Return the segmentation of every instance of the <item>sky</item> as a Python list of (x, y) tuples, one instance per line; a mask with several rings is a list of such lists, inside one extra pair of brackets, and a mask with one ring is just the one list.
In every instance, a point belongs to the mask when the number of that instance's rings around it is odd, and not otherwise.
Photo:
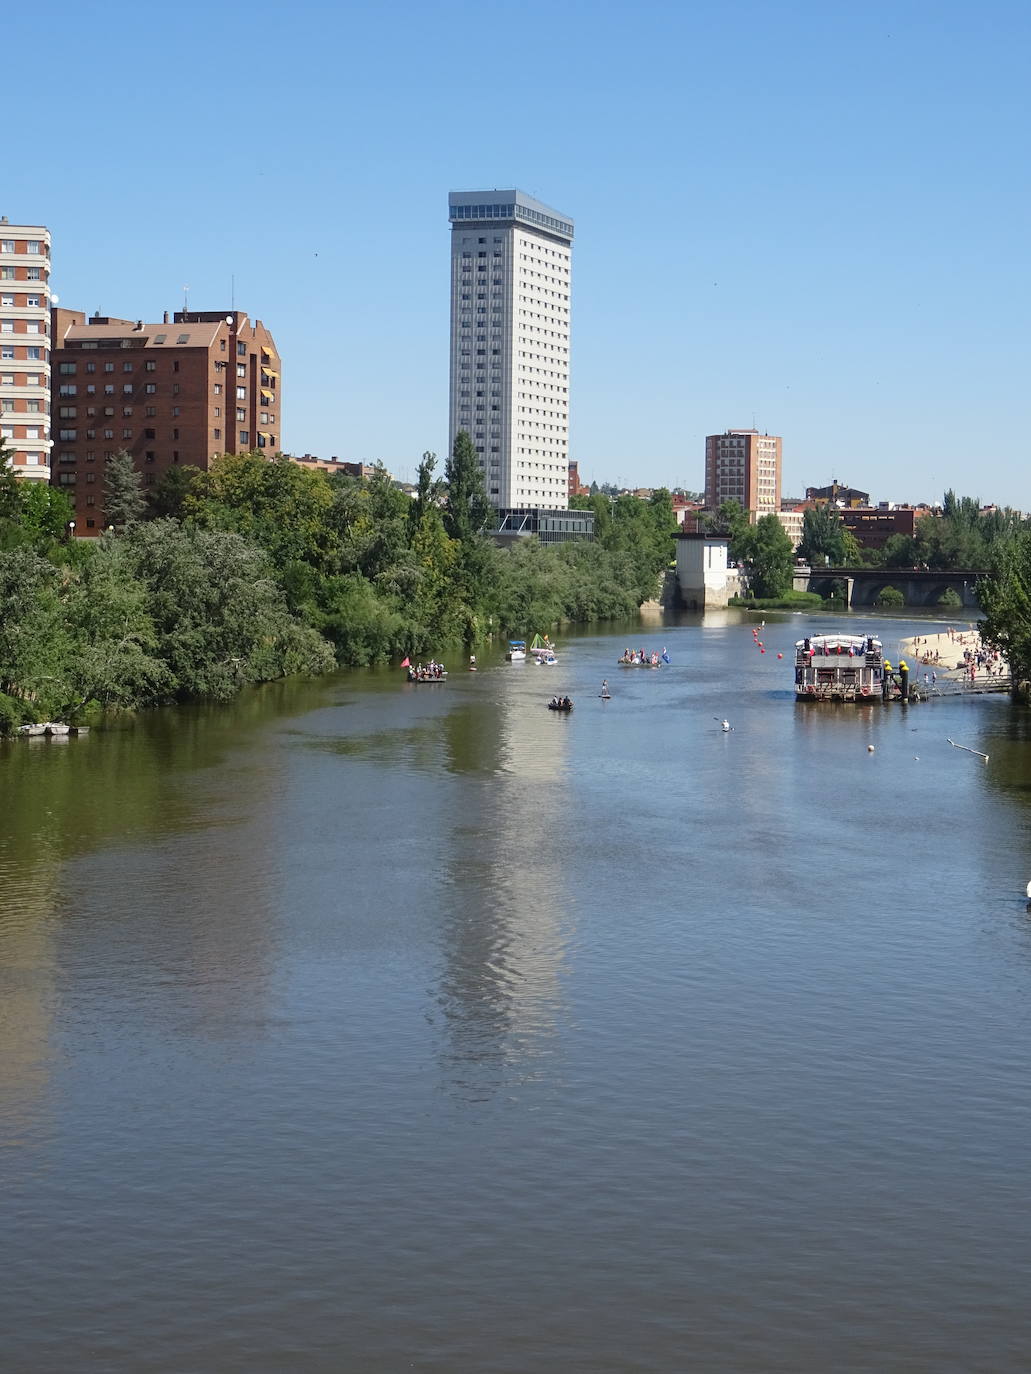
[(425, 449), (444, 455), (448, 441), (449, 191), (518, 187), (573, 217), (571, 451), (585, 480), (702, 488), (705, 434), (751, 425), (783, 436), (785, 495), (837, 479), (888, 501), (938, 500), (945, 488), (1031, 511), (1031, 467), (1022, 409), (1028, 403), (1029, 89), (1026, 74), (1031, 8), (1024, 0), (844, 4), (839, 0), (691, 0), (347, 3), (181, 0), (175, 6), (60, 0), (43, 9), (15, 6), (2, 23), (7, 63), (0, 103), (9, 137), (0, 178), (0, 214), (51, 228), (54, 288), (64, 306), (153, 321), (188, 298), (192, 309), (242, 308), (271, 328), (283, 359), (283, 444), (288, 451), (383, 463), (410, 480)]

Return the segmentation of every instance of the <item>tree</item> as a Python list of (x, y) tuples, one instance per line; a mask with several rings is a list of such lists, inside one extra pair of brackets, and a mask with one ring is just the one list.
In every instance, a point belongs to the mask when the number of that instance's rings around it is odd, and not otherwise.
[(31, 481), (22, 484), (21, 498), (20, 525), (29, 543), (39, 549), (45, 549), (49, 545), (63, 538), (74, 515), (72, 503), (64, 492), (44, 482)]
[(775, 513), (761, 516), (754, 528), (748, 555), (749, 582), (751, 593), (760, 598), (781, 598), (791, 589), (794, 560), (792, 542)]
[(170, 467), (146, 495), (152, 515), (158, 518), (169, 517), (181, 520), (185, 517), (189, 508), (190, 497), (197, 492), (201, 469), (192, 465)]
[(478, 536), (488, 519), (491, 509), (484, 486), (483, 476), (472, 440), (468, 432), (463, 430), (456, 435), (451, 455), (445, 469), (446, 504), (445, 511), (445, 524), (448, 534), (466, 544)]
[(844, 566), (846, 553), (845, 530), (839, 511), (827, 504), (820, 504), (804, 510), (803, 517), (802, 536), (798, 546), (798, 554), (815, 566)]
[(132, 457), (123, 449), (107, 459), (104, 476), (104, 512), (106, 522), (123, 533), (144, 519), (147, 511), (147, 503), (143, 491), (142, 480), (134, 465)]
[(17, 542), (19, 536), (13, 531), (21, 513), (21, 483), (15, 474), (12, 456), (8, 449), (4, 438), (0, 435), (0, 535), (7, 526), (14, 533), (13, 542)]
[(1017, 533), (999, 550), (994, 569), (978, 583), (978, 598), (986, 616), (980, 626), (982, 639), (996, 647), (1008, 661), (1015, 681), (1027, 681), (1031, 676), (1031, 531), (1025, 528)]

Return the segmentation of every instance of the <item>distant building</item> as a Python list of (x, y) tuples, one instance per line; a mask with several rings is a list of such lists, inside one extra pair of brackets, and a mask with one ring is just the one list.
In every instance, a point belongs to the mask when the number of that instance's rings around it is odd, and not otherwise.
[(802, 538), (804, 515), (802, 510), (783, 508), (776, 513), (778, 519), (791, 540), (796, 549)]
[(590, 494), (590, 488), (581, 482), (578, 469), (578, 461), (570, 460), (568, 464), (568, 492), (567, 499), (576, 496), (585, 496)]
[(819, 503), (831, 503), (845, 508), (870, 507), (870, 493), (838, 484), (837, 479), (832, 479), (832, 484), (824, 487), (807, 487), (806, 492), (806, 500)]
[(748, 514), (752, 522), (764, 515), (779, 512), (781, 502), (782, 441), (780, 437), (761, 433), (754, 429), (737, 429), (705, 437), (705, 508), (715, 511), (725, 501), (736, 500)]
[(205, 470), (216, 455), (257, 450), (272, 456), (280, 449), (281, 387), (279, 355), (269, 330), (242, 311), (178, 312), (154, 324), (84, 313), (57, 307), (52, 311), (53, 366), (57, 381), (56, 437), (51, 480), (73, 499), (77, 535), (99, 534), (104, 528), (104, 460), (123, 449), (131, 455), (147, 489), (174, 465), (194, 465)]
[(366, 479), (374, 475), (376, 471), (376, 465), (342, 460), (333, 455), (328, 461), (306, 453), (302, 455), (283, 454), (287, 460), (300, 466), (313, 470), (320, 470), (330, 474), (342, 473), (348, 476)]
[(0, 429), (18, 477), (45, 482), (50, 479), (51, 441), (50, 234), (44, 226), (11, 224), (5, 216), (0, 219)]
[(892, 535), (900, 534), (912, 537), (915, 533), (916, 520), (929, 513), (929, 508), (897, 506), (881, 503), (878, 507), (847, 508), (840, 511), (842, 522), (863, 548), (880, 549)]

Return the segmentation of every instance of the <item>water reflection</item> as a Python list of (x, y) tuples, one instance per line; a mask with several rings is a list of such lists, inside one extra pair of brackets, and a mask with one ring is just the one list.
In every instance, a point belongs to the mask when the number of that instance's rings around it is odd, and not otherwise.
[(479, 778), (468, 821), (455, 817), (441, 850), (446, 857), (441, 924), (442, 973), (436, 998), (448, 1035), (443, 1065), (454, 1092), (473, 1099), (539, 1076), (552, 1055), (562, 1001), (561, 973), (566, 945), (571, 935), (566, 889), (568, 846), (575, 830), (568, 778), (568, 719), (555, 720), (543, 707), (544, 682), (533, 666), (516, 665), (497, 675), (490, 697), (447, 718), (444, 734), (450, 767)]

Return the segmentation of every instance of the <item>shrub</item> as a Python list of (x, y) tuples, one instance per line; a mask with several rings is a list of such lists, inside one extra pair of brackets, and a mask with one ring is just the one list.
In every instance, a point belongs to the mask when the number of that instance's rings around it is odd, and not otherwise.
[(875, 605), (888, 608), (899, 608), (905, 606), (905, 599), (902, 592), (891, 586), (885, 586), (875, 600)]

